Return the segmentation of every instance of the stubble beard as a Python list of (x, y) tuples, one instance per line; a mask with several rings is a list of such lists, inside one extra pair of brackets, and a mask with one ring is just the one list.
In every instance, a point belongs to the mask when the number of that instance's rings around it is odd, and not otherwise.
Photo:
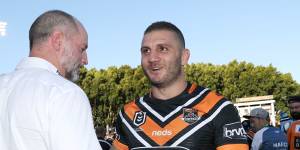
[(68, 53), (71, 54), (71, 52), (67, 50), (66, 49), (64, 54), (63, 55), (63, 59), (62, 57), (61, 64), (63, 68), (64, 66), (65, 72), (65, 78), (73, 82), (77, 81), (79, 79), (80, 67), (79, 61), (74, 60), (76, 59), (70, 55), (68, 55)]
[(158, 88), (162, 88), (167, 87), (172, 84), (176, 82), (180, 77), (182, 75), (181, 60), (179, 59), (178, 58), (175, 62), (176, 65), (173, 66), (169, 65), (165, 67), (167, 67), (166, 74), (159, 80), (151, 79), (150, 75), (148, 74), (146, 69), (143, 67), (142, 67), (144, 72), (146, 76), (149, 80), (152, 87), (153, 86)]

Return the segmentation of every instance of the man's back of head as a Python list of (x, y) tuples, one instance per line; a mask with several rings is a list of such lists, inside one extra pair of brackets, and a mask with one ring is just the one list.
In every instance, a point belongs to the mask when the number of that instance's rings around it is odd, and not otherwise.
[[(57, 10), (52, 10), (44, 13), (37, 18), (31, 26), (29, 33), (30, 49), (32, 49), (34, 45), (38, 44), (41, 42), (45, 41), (52, 33), (55, 29), (64, 31), (65, 33), (73, 32), (78, 30), (77, 23), (78, 21), (74, 17), (67, 13), (63, 11)], [(67, 31), (69, 31), (69, 32), (65, 32)]]
[(37, 18), (33, 23), (29, 31), (30, 49), (29, 57), (36, 57), (41, 58), (49, 62), (56, 67), (59, 74), (68, 79), (72, 81), (78, 80), (79, 76), (79, 71), (80, 67), (88, 63), (86, 50), (88, 46), (88, 38), (86, 30), (83, 26), (76, 18), (69, 14), (65, 12), (58, 10), (52, 10), (44, 13)]

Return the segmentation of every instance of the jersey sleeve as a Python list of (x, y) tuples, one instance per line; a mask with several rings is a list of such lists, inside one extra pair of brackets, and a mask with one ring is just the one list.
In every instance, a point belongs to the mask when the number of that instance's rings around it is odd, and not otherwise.
[(244, 150), (248, 150), (249, 148), (248, 144), (247, 143), (247, 138), (246, 133), (241, 124), (237, 109), (231, 104), (229, 104), (222, 109), (213, 121), (215, 129), (215, 141), (217, 148), (217, 150), (226, 150), (233, 149)]
[(291, 123), (290, 127), (288, 129), (287, 134), (288, 146), (289, 144), (289, 149), (293, 149), (294, 148), (294, 144), (293, 137), (291, 136), (295, 135), (292, 133), (295, 131), (293, 131), (295, 128), (295, 123)]
[(128, 150), (129, 148), (128, 149), (128, 144), (126, 136), (123, 125), (125, 125), (122, 122), (122, 117), (121, 119), (120, 113), (122, 113), (122, 111), (120, 111), (118, 117), (117, 115), (116, 126), (116, 133), (117, 135), (114, 141), (113, 140), (113, 145), (114, 149), (121, 150)]
[(77, 88), (78, 89), (73, 89), (66, 92), (55, 94), (52, 99), (49, 109), (49, 118), (50, 122), (49, 129), (49, 149), (62, 150), (84, 150), (82, 149), (91, 150), (102, 150), (96, 136), (94, 128), (92, 114), (90, 104), (88, 99), (85, 94), (81, 89)]
[(264, 132), (261, 131), (257, 132), (254, 136), (253, 141), (251, 146), (251, 150), (259, 150), (263, 141), (263, 133)]

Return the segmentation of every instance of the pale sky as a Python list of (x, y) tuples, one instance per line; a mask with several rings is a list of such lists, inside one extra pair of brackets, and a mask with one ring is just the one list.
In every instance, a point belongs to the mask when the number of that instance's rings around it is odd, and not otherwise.
[(185, 1), (179, 0), (130, 0), (122, 1), (112, 0), (108, 1), (100, 0), (27, 0), (23, 1), (11, 0), (1, 2), (0, 13), (0, 22), (7, 22), (6, 31), (6, 36), (0, 36), (0, 50), (2, 53), (0, 56), (0, 74), (13, 70), (20, 59), (28, 56), (29, 48), (28, 31), (32, 23), (39, 15), (45, 11), (53, 9), (59, 9), (68, 12), (80, 20), (87, 29), (89, 36), (89, 44), (88, 53), (89, 61), (88, 68), (104, 69), (110, 66), (119, 66), (127, 64), (134, 67), (140, 64), (140, 46), (143, 32), (147, 26), (153, 22), (163, 20), (171, 22), (178, 26), (182, 31), (186, 40), (186, 47), (190, 49), (191, 53), (190, 63), (201, 63), (226, 64), (235, 59), (250, 62), (256, 65), (262, 65), (266, 66), (271, 64), (283, 73), (291, 73), (294, 79), (300, 83), (300, 62), (298, 59), (300, 52), (300, 0), (253, 0), (249, 1), (233, 0), (215, 0), (211, 1), (197, 0), (189, 0)]

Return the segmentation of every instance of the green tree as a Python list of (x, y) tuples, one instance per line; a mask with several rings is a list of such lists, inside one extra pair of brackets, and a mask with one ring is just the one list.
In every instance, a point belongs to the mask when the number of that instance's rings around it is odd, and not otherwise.
[[(217, 91), (235, 103), (236, 98), (269, 95), (274, 95), (274, 99), (276, 100), (276, 109), (278, 110), (287, 111), (286, 104), (286, 97), (300, 93), (300, 86), (292, 77), (290, 73), (284, 74), (279, 72), (276, 68), (271, 65), (267, 66), (256, 66), (251, 63), (241, 62), (235, 60), (226, 65), (217, 65), (200, 63), (187, 65), (185, 67), (186, 77), (188, 81), (197, 83), (197, 84)], [(77, 83), (86, 93), (91, 103), (95, 125), (98, 126), (112, 125), (116, 118), (118, 112), (123, 105), (143, 95), (149, 91), (149, 81), (145, 76), (141, 67), (132, 68), (126, 64), (120, 67), (115, 67), (113, 66), (106, 69), (97, 70), (93, 68), (89, 70), (82, 68), (80, 74), (80, 78)]]

